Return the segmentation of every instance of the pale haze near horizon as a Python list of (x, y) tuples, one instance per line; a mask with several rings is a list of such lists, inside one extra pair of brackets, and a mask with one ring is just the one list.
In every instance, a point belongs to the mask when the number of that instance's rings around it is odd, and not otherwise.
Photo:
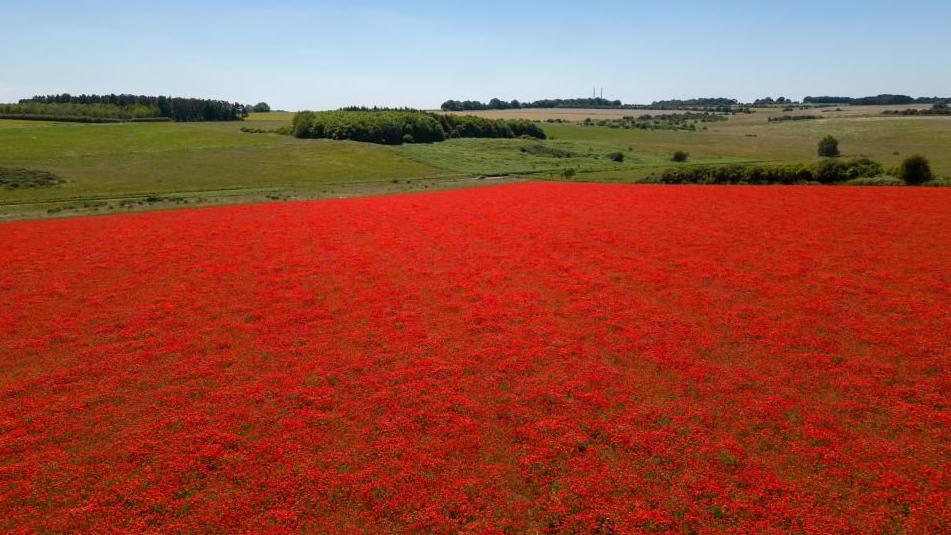
[(635, 104), (673, 98), (728, 97), (748, 101), (767, 96), (799, 99), (808, 95), (863, 96), (884, 93), (951, 97), (951, 33), (944, 28), (951, 17), (951, 2), (819, 2), (808, 0), (778, 5), (747, 1), (615, 2), (486, 2), (480, 3), (355, 1), (351, 2), (205, 2), (198, 6), (182, 1), (120, 4), (104, 2), (0, 1), (0, 12), (5, 20), (0, 45), (6, 53), (0, 76), (0, 102), (11, 102), (37, 94), (124, 93), (218, 98), (245, 103), (264, 101), (279, 109), (326, 109), (349, 105), (435, 107), (447, 99), (536, 99), (586, 97), (603, 87), (605, 97)]

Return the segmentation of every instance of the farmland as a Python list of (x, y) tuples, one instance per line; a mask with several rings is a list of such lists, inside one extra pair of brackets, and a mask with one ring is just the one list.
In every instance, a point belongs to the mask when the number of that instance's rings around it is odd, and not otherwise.
[[(948, 349), (951, 255), (943, 231), (951, 225), (951, 190), (944, 188), (717, 187), (525, 183), (453, 191), (7, 223), (0, 226), (0, 301), (19, 305), (0, 308), (0, 528), (4, 531), (365, 531), (651, 531), (944, 532), (948, 530)], [(273, 144), (248, 135), (243, 146), (255, 151)], [(216, 136), (195, 130), (213, 152)]]
[[(492, 118), (519, 118), (539, 121), (549, 139), (454, 139), (441, 143), (392, 146), (241, 132), (242, 126), (265, 131), (289, 126), (294, 114), (282, 112), (251, 114), (247, 121), (226, 123), (84, 124), (0, 119), (0, 167), (33, 169), (56, 174), (66, 181), (55, 188), (0, 189), (0, 218), (4, 219), (176, 207), (188, 204), (214, 204), (348, 196), (372, 193), (402, 192), (475, 185), (479, 176), (505, 176), (509, 179), (563, 179), (566, 168), (574, 171), (573, 181), (639, 182), (672, 166), (670, 155), (679, 149), (689, 153), (687, 165), (755, 163), (760, 164), (815, 163), (815, 144), (820, 137), (831, 134), (841, 139), (844, 157), (869, 157), (891, 168), (913, 153), (927, 155), (939, 180), (951, 177), (951, 118), (938, 116), (883, 116), (887, 106), (848, 106), (807, 111), (821, 119), (808, 121), (767, 122), (783, 114), (778, 108), (758, 109), (756, 113), (731, 115), (725, 122), (704, 123), (695, 131), (622, 129), (596, 124), (629, 115), (673, 113), (661, 110), (517, 110), (470, 112)], [(609, 155), (623, 153), (623, 161), (614, 161)], [(594, 126), (580, 124), (591, 117)]]

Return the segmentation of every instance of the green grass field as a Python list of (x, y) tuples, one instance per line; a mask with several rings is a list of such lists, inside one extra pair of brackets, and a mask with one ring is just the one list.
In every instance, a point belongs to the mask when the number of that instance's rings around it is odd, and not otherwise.
[[(765, 110), (749, 115), (740, 115), (698, 131), (632, 130), (544, 123), (549, 140), (459, 139), (437, 144), (394, 147), (350, 142), (299, 139), (273, 134), (250, 134), (239, 131), (242, 126), (269, 129), (289, 124), (292, 113), (253, 114), (245, 123), (189, 123), (87, 124), (0, 120), (0, 167), (19, 167), (53, 172), (67, 180), (64, 185), (42, 188), (0, 189), (0, 218), (7, 218), (160, 207), (185, 203), (250, 202), (261, 200), (362, 194), (475, 184), (472, 177), (505, 175), (549, 179), (559, 178), (565, 168), (575, 169), (577, 180), (636, 181), (672, 165), (669, 157), (674, 150), (685, 150), (692, 155), (686, 164), (756, 162), (814, 162), (817, 139), (829, 133), (839, 137), (844, 157), (867, 156), (891, 167), (913, 152), (929, 157), (937, 177), (951, 178), (951, 117), (883, 117), (879, 107), (826, 110), (821, 120), (768, 123), (767, 118), (779, 110)], [(565, 111), (532, 110), (533, 117), (542, 120)], [(609, 153), (623, 152), (624, 162), (611, 161)]]

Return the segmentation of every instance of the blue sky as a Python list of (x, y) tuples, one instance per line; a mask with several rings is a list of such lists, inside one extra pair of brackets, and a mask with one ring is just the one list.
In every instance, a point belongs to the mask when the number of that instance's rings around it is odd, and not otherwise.
[(2, 67), (0, 71), (0, 103), (40, 93), (135, 93), (211, 97), (248, 102), (267, 101), (279, 109), (322, 109), (354, 104), (433, 107), (448, 98), (488, 100), (493, 97), (526, 100), (590, 95), (592, 86), (605, 87), (605, 96), (639, 104), (665, 98), (728, 96), (746, 100), (768, 95), (798, 98), (811, 94), (861, 95), (899, 92), (918, 96), (951, 95), (951, 1), (799, 0), (794, 2), (730, 1), (517, 1), (451, 2), (350, 0), (334, 2), (273, 0), (269, 2), (172, 1), (138, 2), (0, 0)]

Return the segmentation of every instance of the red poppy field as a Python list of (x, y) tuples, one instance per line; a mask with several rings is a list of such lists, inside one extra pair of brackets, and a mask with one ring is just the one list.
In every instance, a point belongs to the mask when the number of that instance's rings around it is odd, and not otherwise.
[(668, 187), (559, 184), (518, 184), (424, 194), (190, 210), (2, 224), (0, 235), (0, 531), (306, 531), (639, 532), (948, 532), (951, 509), (949, 411), (951, 340), (951, 190), (939, 188), (775, 187)]

